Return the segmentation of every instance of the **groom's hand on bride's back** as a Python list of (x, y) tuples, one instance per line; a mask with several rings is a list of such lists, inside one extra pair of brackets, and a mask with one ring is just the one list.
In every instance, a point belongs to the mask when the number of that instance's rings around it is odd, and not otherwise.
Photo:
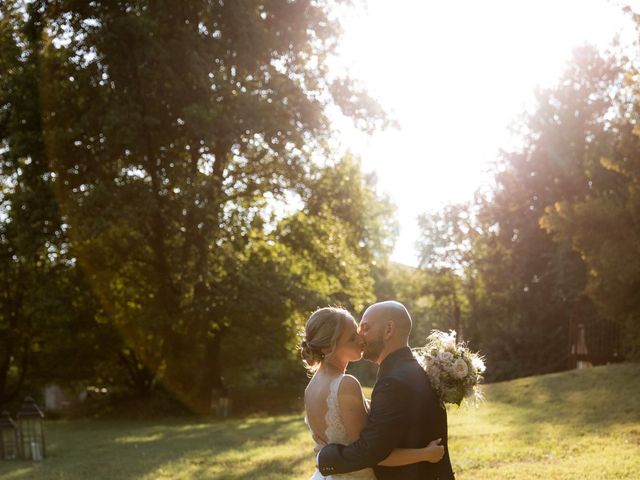
[(444, 454), (444, 446), (439, 444), (443, 439), (439, 438), (429, 443), (429, 444), (425, 449), (426, 461), (433, 463), (437, 463), (443, 458)]

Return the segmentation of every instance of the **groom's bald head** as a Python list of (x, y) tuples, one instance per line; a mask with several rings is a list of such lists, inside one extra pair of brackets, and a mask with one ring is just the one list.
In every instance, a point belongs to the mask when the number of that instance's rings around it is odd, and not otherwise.
[(407, 345), (412, 326), (412, 321), (408, 311), (402, 304), (396, 301), (384, 301), (372, 305), (365, 310), (360, 325), (360, 335), (364, 343), (364, 358), (380, 363), (388, 353)]
[(384, 301), (372, 305), (366, 309), (362, 319), (366, 316), (373, 322), (392, 322), (395, 326), (396, 333), (399, 337), (403, 337), (407, 341), (411, 331), (412, 325), (412, 321), (408, 311), (404, 305), (396, 301)]

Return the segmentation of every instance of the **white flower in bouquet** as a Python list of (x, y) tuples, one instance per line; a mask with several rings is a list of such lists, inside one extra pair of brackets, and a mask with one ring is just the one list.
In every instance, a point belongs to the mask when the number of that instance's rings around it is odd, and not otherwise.
[(438, 354), (438, 358), (441, 362), (442, 364), (446, 365), (452, 362), (454, 358), (454, 355), (449, 351), (443, 351), (439, 353)]
[(459, 379), (464, 379), (467, 375), (469, 371), (469, 368), (466, 361), (461, 358), (457, 358), (453, 363), (452, 369), (455, 376)]
[[(456, 349), (456, 332), (452, 330), (448, 333), (443, 332), (439, 331), (438, 338), (441, 347), (446, 351), (454, 353)], [(432, 331), (432, 335), (436, 330)]]
[(474, 369), (481, 373), (485, 371), (486, 367), (483, 361), (480, 357), (474, 356), (472, 359), (472, 365)]
[(443, 402), (460, 405), (463, 399), (467, 399), (476, 405), (482, 397), (479, 387), (482, 378), (482, 374), (486, 368), (482, 357), (478, 354), (469, 350), (467, 345), (461, 342), (457, 343), (455, 332), (446, 333), (434, 329), (427, 338), (425, 347), (414, 349), (414, 355), (427, 374), (433, 387)]

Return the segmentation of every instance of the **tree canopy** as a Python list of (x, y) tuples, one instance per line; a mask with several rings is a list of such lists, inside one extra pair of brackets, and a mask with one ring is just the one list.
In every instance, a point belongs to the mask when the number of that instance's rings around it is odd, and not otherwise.
[(462, 305), (462, 323), (469, 332), (468, 338), (487, 355), (489, 362), (488, 379), (502, 379), (568, 369), (576, 342), (578, 324), (587, 325), (587, 343), (594, 357), (607, 361), (638, 355), (637, 268), (635, 187), (638, 169), (633, 159), (637, 151), (637, 78), (635, 67), (615, 44), (608, 52), (587, 46), (577, 49), (557, 85), (537, 92), (537, 107), (519, 123), (520, 146), (502, 153), (496, 165), (493, 188), (478, 192), (472, 203), (425, 214), (420, 221), (422, 235), (419, 245), (427, 275), (436, 278), (450, 278), (451, 296)]
[[(27, 354), (37, 346), (27, 327), (35, 322), (33, 331), (48, 331), (54, 301), (67, 329), (85, 323), (89, 332), (105, 326), (97, 344), (109, 342), (113, 357), (141, 394), (160, 382), (193, 409), (206, 411), (212, 389), (220, 387), (224, 367), (221, 355), (225, 338), (245, 332), (244, 342), (255, 345), (266, 330), (275, 334), (280, 359), (294, 336), (304, 311), (332, 300), (357, 309), (372, 298), (371, 264), (384, 250), (388, 209), (380, 203), (354, 161), (334, 159), (335, 169), (318, 167), (318, 159), (334, 156), (326, 146), (331, 133), (326, 110), (337, 107), (367, 131), (386, 123), (382, 110), (347, 78), (333, 78), (326, 67), (339, 35), (339, 23), (330, 13), (334, 2), (285, 1), (209, 2), (80, 2), (64, 1), (4, 2), (1, 11), (0, 53), (2, 93), (0, 139), (2, 146), (4, 272), (16, 291), (8, 290), (1, 325), (10, 332), (2, 371), (4, 379), (24, 376)], [(302, 206), (280, 219), (272, 212), (293, 200)], [(69, 314), (68, 297), (81, 304)], [(26, 306), (25, 286), (33, 297)], [(44, 318), (37, 320), (36, 303)]]

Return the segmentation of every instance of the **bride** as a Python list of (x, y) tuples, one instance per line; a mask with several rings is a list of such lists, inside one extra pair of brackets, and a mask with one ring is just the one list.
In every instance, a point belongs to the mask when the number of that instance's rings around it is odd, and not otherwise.
[[(305, 366), (313, 375), (305, 391), (305, 420), (317, 444), (338, 443), (347, 445), (357, 440), (366, 423), (368, 414), (368, 403), (356, 378), (344, 373), (349, 362), (361, 359), (363, 350), (357, 331), (357, 324), (348, 311), (340, 308), (326, 307), (315, 311), (308, 320), (305, 327), (304, 339), (301, 344), (301, 353)], [(426, 461), (434, 463), (438, 462), (444, 454), (444, 447), (439, 445), (439, 439), (422, 448), (406, 449), (394, 449), (391, 453), (380, 465), (391, 467)], [(316, 470), (311, 480), (330, 479), (349, 479), (376, 480), (372, 467), (352, 473), (324, 477)]]

